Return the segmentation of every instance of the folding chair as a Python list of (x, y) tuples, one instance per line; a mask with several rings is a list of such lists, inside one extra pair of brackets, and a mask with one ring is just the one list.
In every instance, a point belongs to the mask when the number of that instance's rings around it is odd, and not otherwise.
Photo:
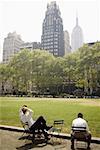
[[(55, 136), (56, 141), (58, 137), (59, 139), (59, 135), (62, 131), (64, 124), (64, 120), (54, 120), (52, 130), (51, 128), (51, 132), (55, 133), (56, 135)], [(53, 142), (54, 144), (54, 140), (53, 139), (55, 138), (53, 137), (52, 142), (53, 140)], [(60, 142), (61, 144), (61, 141)]]
[(31, 136), (29, 135), (32, 134), (29, 129), (27, 121), (26, 123), (24, 123), (21, 121), (22, 126), (24, 130), (20, 138), (18, 139), (23, 139), (24, 138), (24, 134), (26, 134), (27, 138)]
[[(45, 139), (43, 132), (41, 129), (36, 129), (34, 132), (34, 139), (33, 136), (33, 132), (31, 131), (30, 130), (28, 126), (28, 125), (27, 121), (26, 123), (23, 123), (21, 120), (21, 123), (24, 129), (24, 131), (20, 138), (18, 139), (24, 139), (26, 137), (28, 139), (33, 140), (31, 141), (36, 143), (36, 141), (40, 141), (38, 140), (44, 141)], [(24, 134), (28, 134), (28, 135), (24, 137)], [(47, 142), (46, 140), (45, 142)]]
[(54, 120), (53, 125), (53, 132), (55, 132), (59, 134), (61, 132), (64, 125), (64, 120)]
[[(72, 127), (73, 135), (72, 134), (75, 145), (75, 148), (87, 148), (87, 144), (88, 140), (86, 136), (87, 134), (86, 128), (84, 127), (80, 127), (82, 128), (78, 130), (78, 127), (75, 131), (74, 127)], [(76, 128), (76, 127), (75, 126), (75, 128)]]

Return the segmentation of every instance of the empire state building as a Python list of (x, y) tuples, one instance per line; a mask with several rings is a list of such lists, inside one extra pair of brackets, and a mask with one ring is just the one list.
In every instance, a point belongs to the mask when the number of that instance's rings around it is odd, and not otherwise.
[(83, 46), (83, 33), (81, 28), (78, 24), (78, 17), (76, 17), (76, 25), (73, 30), (72, 32), (71, 39), (71, 45), (72, 51), (74, 51)]

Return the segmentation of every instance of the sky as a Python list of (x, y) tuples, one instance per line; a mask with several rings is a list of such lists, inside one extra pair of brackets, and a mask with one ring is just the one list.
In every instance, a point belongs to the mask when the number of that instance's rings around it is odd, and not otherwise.
[[(33, 42), (38, 41), (36, 42), (41, 42), (42, 28), (43, 19), (45, 18), (45, 13), (47, 9), (47, 3), (49, 3), (53, 0), (0, 0), (0, 62), (2, 59), (2, 53), (4, 38), (7, 37), (8, 33), (16, 31), (17, 34), (21, 35), (21, 39), (26, 42)], [(84, 43), (100, 41), (100, 0), (56, 0), (56, 2), (59, 6), (61, 14), (63, 21), (64, 30), (67, 30), (69, 33), (71, 39), (71, 34), (74, 27), (75, 27), (76, 21), (76, 14), (78, 14), (78, 16), (79, 26), (82, 28), (84, 37)]]

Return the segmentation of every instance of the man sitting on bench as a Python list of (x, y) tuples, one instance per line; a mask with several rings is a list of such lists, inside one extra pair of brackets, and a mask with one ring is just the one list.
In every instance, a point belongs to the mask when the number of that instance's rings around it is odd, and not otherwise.
[[(83, 133), (84, 137), (88, 144), (87, 149), (90, 149), (91, 135), (91, 134), (89, 130), (88, 124), (87, 124), (86, 120), (83, 119), (83, 114), (82, 113), (78, 113), (78, 114), (77, 118), (73, 120), (72, 125), (71, 140), (71, 149), (74, 149), (74, 141), (75, 137), (79, 130), (80, 134)], [(79, 138), (81, 138), (80, 136)]]
[(33, 133), (33, 140), (35, 137), (35, 130), (42, 130), (42, 131), (44, 135), (46, 140), (48, 140), (48, 135), (46, 131), (47, 131), (51, 128), (53, 127), (51, 126), (47, 126), (46, 124), (46, 120), (42, 117), (44, 116), (40, 116), (35, 122), (32, 117), (33, 111), (30, 109), (25, 105), (23, 105), (21, 109), (19, 111), (20, 120), (24, 123), (27, 123), (30, 131)]

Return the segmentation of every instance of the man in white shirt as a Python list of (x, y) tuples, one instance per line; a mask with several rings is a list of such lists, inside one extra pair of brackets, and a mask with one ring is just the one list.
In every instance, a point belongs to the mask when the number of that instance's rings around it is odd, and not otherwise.
[(72, 121), (72, 126), (71, 139), (71, 149), (74, 149), (74, 143), (75, 135), (75, 131), (83, 132), (85, 136), (86, 140), (88, 144), (87, 149), (90, 149), (91, 135), (91, 133), (90, 133), (88, 125), (86, 120), (83, 119), (83, 114), (82, 113), (78, 113), (78, 114), (77, 118)]
[(31, 132), (32, 130), (33, 135), (33, 139), (35, 135), (34, 134), (36, 129), (41, 129), (46, 139), (48, 139), (48, 135), (46, 131), (47, 131), (51, 128), (53, 127), (51, 125), (50, 127), (46, 125), (46, 120), (42, 117), (44, 116), (40, 116), (35, 122), (35, 119), (34, 121), (32, 117), (33, 111), (30, 109), (25, 105), (23, 105), (21, 109), (19, 111), (20, 120), (24, 123), (27, 123), (30, 130)]

